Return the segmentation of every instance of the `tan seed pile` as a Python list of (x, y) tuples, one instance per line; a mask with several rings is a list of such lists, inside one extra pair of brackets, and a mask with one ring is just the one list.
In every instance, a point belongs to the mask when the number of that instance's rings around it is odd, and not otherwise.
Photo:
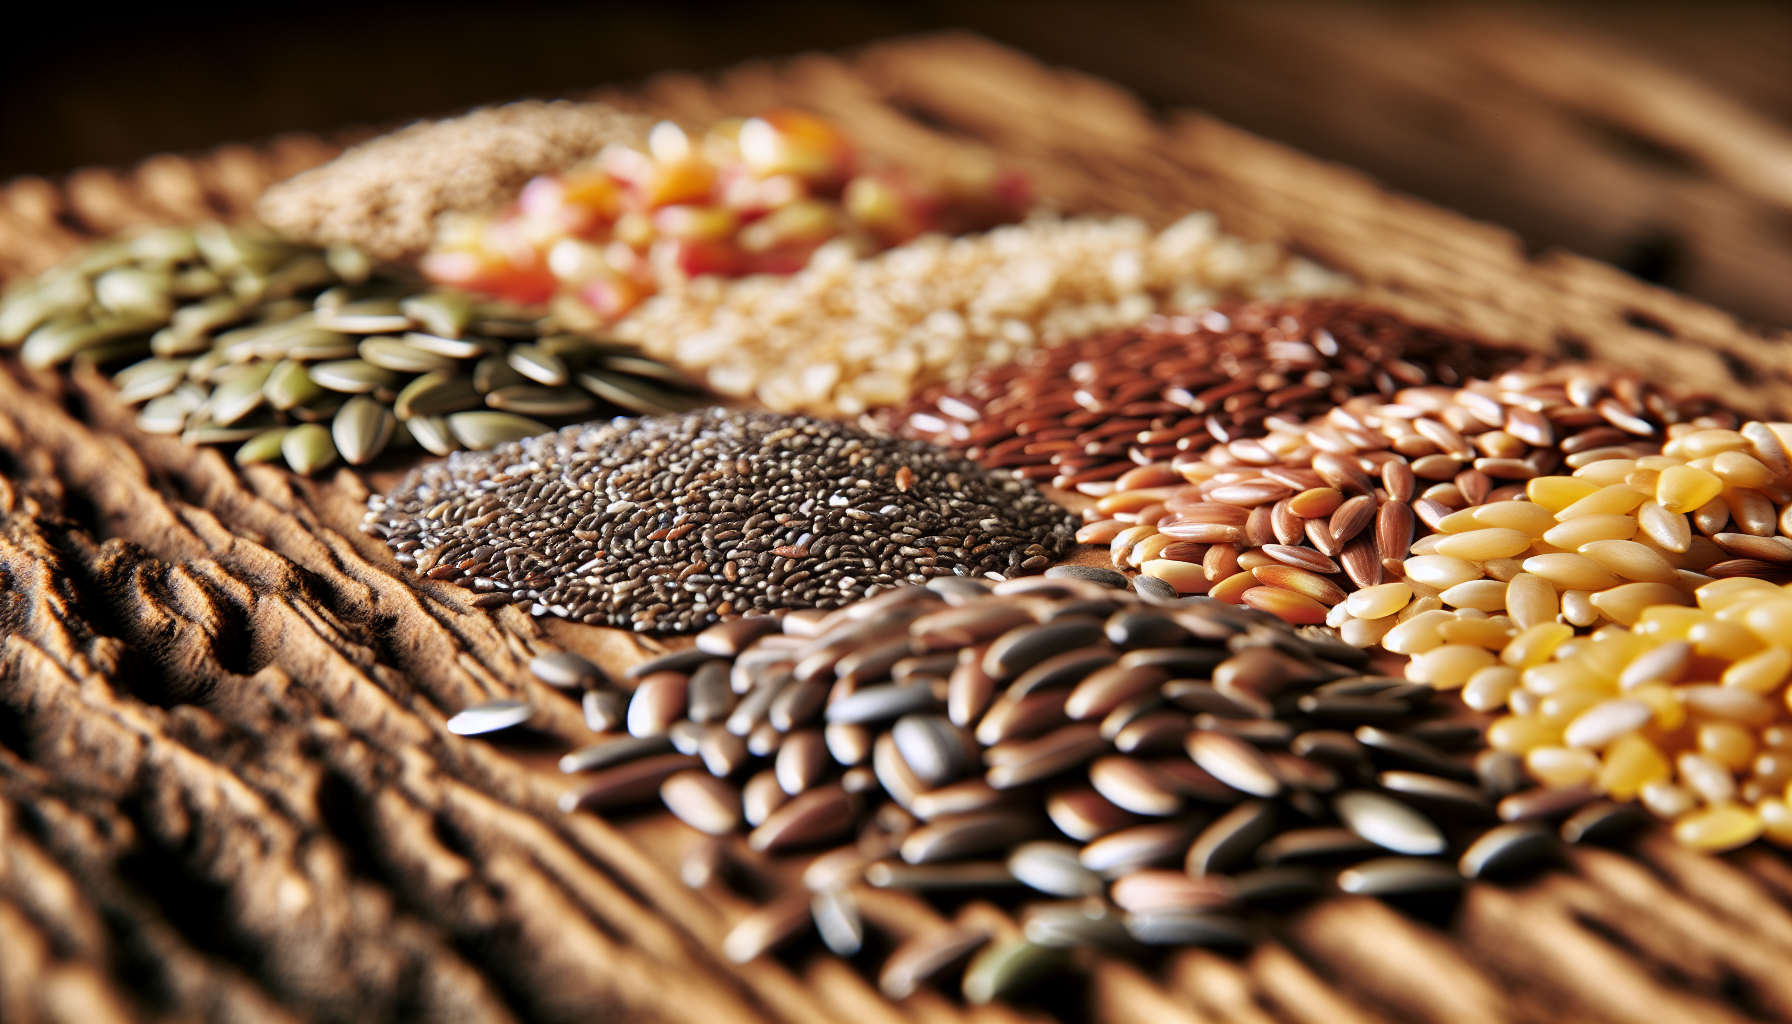
[(1211, 214), (1194, 214), (1155, 234), (1137, 219), (1035, 216), (1025, 223), (961, 237), (926, 236), (869, 259), (857, 260), (848, 245), (825, 245), (803, 271), (788, 277), (764, 276), (734, 280), (703, 276), (651, 299), (615, 326), (615, 336), (704, 377), (723, 394), (754, 398), (773, 410), (856, 416), (866, 410), (900, 403), (929, 385), (965, 378), (977, 365), (1006, 363), (1025, 351), (1144, 320), (1154, 313), (1198, 312), (1225, 298), (1324, 295), (1349, 291), (1348, 280), (1269, 244), (1250, 244), (1221, 232)]

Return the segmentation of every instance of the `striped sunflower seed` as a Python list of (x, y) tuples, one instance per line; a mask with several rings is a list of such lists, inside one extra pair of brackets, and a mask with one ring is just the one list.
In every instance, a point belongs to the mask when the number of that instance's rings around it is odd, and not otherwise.
[(350, 394), (365, 394), (381, 388), (394, 388), (402, 378), (399, 374), (359, 359), (346, 359), (313, 364), (309, 371), (311, 378), (319, 385), (330, 390)]
[(587, 371), (576, 374), (576, 382), (602, 399), (629, 411), (644, 414), (678, 412), (696, 408), (702, 404), (701, 400), (666, 389), (655, 387), (637, 379), (617, 374)]
[(270, 407), (280, 411), (286, 411), (315, 401), (323, 396), (325, 390), (312, 379), (309, 372), (302, 363), (288, 359), (272, 365), (263, 385), (263, 393)]
[(393, 404), (395, 414), (402, 420), (408, 420), (416, 416), (437, 416), (479, 407), (482, 401), (470, 378), (465, 374), (446, 369), (425, 373), (408, 383), (398, 394)]
[(473, 337), (446, 337), (418, 332), (409, 332), (402, 337), (404, 343), (422, 351), (458, 360), (475, 359), (503, 351), (501, 343), (493, 340)]
[(564, 359), (538, 345), (515, 345), (510, 349), (507, 359), (509, 366), (523, 376), (534, 382), (551, 387), (563, 386), (570, 381), (570, 372)]
[(470, 323), (474, 312), (474, 304), (471, 298), (463, 293), (449, 292), (430, 292), (408, 297), (400, 302), (400, 312), (432, 334), (442, 339), (459, 339)]
[(236, 463), (243, 466), (266, 463), (282, 456), (282, 444), (289, 428), (277, 427), (257, 434), (243, 443), (238, 449), (234, 457)]
[(210, 407), (212, 418), (219, 425), (228, 426), (237, 422), (262, 405), (265, 399), (263, 388), (275, 365), (268, 363), (256, 363), (243, 368), (243, 372), (234, 375), (227, 381), (218, 385), (212, 393)]
[(193, 360), (153, 357), (132, 365), (114, 376), (114, 382), (119, 388), (119, 400), (133, 404), (166, 395), (185, 380)]
[(389, 299), (370, 299), (319, 306), (316, 318), (317, 325), (325, 329), (357, 334), (385, 334), (409, 330), (413, 325), (410, 318), (401, 312), (397, 301)]
[(425, 373), (438, 370), (452, 370), (459, 365), (455, 358), (434, 353), (408, 343), (404, 340), (384, 337), (369, 337), (360, 342), (357, 351), (362, 360), (378, 367), (400, 373)]
[(597, 401), (588, 393), (575, 388), (517, 385), (492, 391), (485, 396), (485, 403), (495, 409), (524, 415), (555, 418), (584, 415), (597, 407)]

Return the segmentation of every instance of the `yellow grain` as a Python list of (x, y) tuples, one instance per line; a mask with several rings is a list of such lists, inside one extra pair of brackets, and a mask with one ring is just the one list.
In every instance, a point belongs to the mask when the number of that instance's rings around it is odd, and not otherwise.
[(1127, 562), (1135, 568), (1142, 566), (1144, 562), (1157, 559), (1164, 548), (1178, 541), (1166, 534), (1158, 533), (1147, 537), (1133, 546), (1127, 557)]
[(1589, 599), (1595, 609), (1607, 618), (1626, 627), (1634, 625), (1646, 609), (1660, 605), (1688, 605), (1691, 601), (1676, 587), (1667, 583), (1639, 583), (1626, 584), (1591, 593)]
[(1600, 488), (1623, 486), (1628, 475), (1635, 471), (1637, 462), (1633, 459), (1618, 458), (1595, 461), (1575, 470), (1573, 476), (1591, 483)]
[(1736, 431), (1724, 429), (1705, 429), (1678, 439), (1680, 449), (1689, 460), (1710, 457), (1723, 452), (1747, 448), (1749, 443), (1746, 437)]
[(1560, 691), (1542, 698), (1538, 703), (1536, 713), (1547, 719), (1563, 722), (1565, 727), (1586, 711), (1609, 700), (1613, 695), (1611, 689), (1581, 689), (1577, 688)]
[(1508, 500), (1489, 503), (1469, 510), (1475, 521), (1485, 527), (1519, 530), (1533, 537), (1541, 536), (1556, 524), (1552, 512), (1531, 501)]
[(1377, 619), (1394, 614), (1407, 605), (1413, 596), (1411, 587), (1404, 582), (1393, 582), (1362, 589), (1350, 594), (1346, 601), (1346, 606), (1351, 615), (1360, 619)]
[(1501, 660), (1507, 665), (1522, 669), (1544, 664), (1562, 643), (1574, 635), (1572, 627), (1552, 621), (1542, 621), (1525, 628), (1501, 650)]
[(1438, 636), (1448, 644), (1467, 644), (1495, 651), (1502, 651), (1512, 639), (1513, 629), (1510, 620), (1500, 617), (1474, 618), (1459, 617), (1452, 621), (1441, 624), (1437, 629)]
[(1134, 545), (1159, 532), (1154, 525), (1138, 525), (1129, 528), (1116, 535), (1110, 546), (1111, 561), (1117, 566), (1125, 565), (1127, 556)]
[(1413, 657), (1406, 666), (1405, 675), (1411, 681), (1429, 683), (1439, 689), (1462, 687), (1475, 672), (1495, 664), (1495, 655), (1484, 647), (1453, 643), (1439, 646)]
[(1254, 548), (1238, 553), (1236, 562), (1242, 571), (1250, 571), (1260, 567), (1283, 564), (1259, 548)]
[(1679, 582), (1676, 570), (1661, 554), (1642, 544), (1626, 540), (1597, 540), (1581, 545), (1577, 552), (1598, 562), (1617, 576), (1637, 582), (1666, 583)]
[(1483, 526), (1476, 517), (1477, 507), (1468, 507), (1452, 513), (1442, 518), (1439, 522), (1437, 528), (1440, 533), (1447, 534), (1459, 533), (1479, 529)]
[(1709, 759), (1734, 771), (1739, 771), (1749, 765), (1755, 755), (1757, 744), (1752, 732), (1738, 724), (1727, 722), (1707, 722), (1699, 726), (1696, 732), (1696, 744), (1700, 752)]
[(1656, 490), (1659, 477), (1659, 470), (1638, 468), (1634, 470), (1624, 478), (1624, 484), (1648, 498), (1652, 498)]
[[(1775, 646), (1736, 661), (1723, 672), (1721, 679), (1722, 684), (1764, 694), (1771, 693), (1781, 685), (1792, 670), (1792, 651), (1785, 647)], [(1792, 636), (1782, 636), (1783, 642), (1792, 643)]]
[(1438, 554), (1462, 559), (1471, 562), (1482, 562), (1496, 558), (1510, 558), (1525, 552), (1532, 544), (1532, 535), (1518, 530), (1501, 528), (1484, 528), (1446, 536), (1437, 543), (1436, 550)]
[(1691, 526), (1684, 514), (1670, 513), (1652, 498), (1640, 504), (1636, 512), (1636, 519), (1642, 533), (1666, 550), (1685, 553), (1691, 540)]
[(1201, 566), (1194, 563), (1165, 559), (1151, 559), (1143, 563), (1140, 568), (1145, 575), (1162, 580), (1176, 588), (1179, 594), (1207, 594), (1216, 588), (1208, 579)]
[(1745, 577), (1738, 577), (1714, 581), (1699, 588), (1697, 594), (1699, 607), (1716, 611), (1738, 601), (1752, 599), (1759, 596), (1776, 596), (1792, 598), (1792, 594), (1763, 580)]
[(1359, 648), (1366, 648), (1382, 643), (1387, 633), (1399, 623), (1393, 615), (1375, 619), (1353, 618), (1345, 622), (1339, 629), (1340, 636), (1346, 643)]
[(1714, 474), (1689, 466), (1677, 466), (1664, 469), (1661, 474), (1655, 499), (1666, 511), (1678, 514), (1692, 512), (1719, 496), (1723, 490), (1723, 481)]
[(1464, 582), (1481, 578), (1483, 574), (1481, 568), (1467, 560), (1447, 555), (1421, 555), (1407, 558), (1404, 563), (1406, 577), (1435, 588), (1440, 591)]
[(1621, 514), (1631, 512), (1645, 497), (1621, 482), (1616, 484), (1602, 487), (1555, 513), (1555, 517), (1560, 523), (1591, 514)]
[(1626, 802), (1634, 800), (1649, 783), (1670, 781), (1672, 774), (1672, 765), (1656, 745), (1637, 733), (1630, 733), (1616, 739), (1603, 753), (1602, 764), (1595, 783), (1597, 788), (1613, 799)]
[(1597, 491), (1598, 487), (1586, 481), (1566, 476), (1544, 476), (1534, 478), (1526, 484), (1526, 495), (1534, 502), (1553, 513), (1559, 512)]
[(1407, 583), (1414, 591), (1414, 599), (1396, 614), (1396, 619), (1403, 623), (1425, 612), (1443, 610), (1443, 605), (1434, 588), (1425, 588), (1432, 593), (1421, 593), (1419, 587), (1424, 586), (1408, 579)]
[(1393, 653), (1410, 655), (1422, 653), (1440, 646), (1443, 642), (1435, 631), (1441, 623), (1455, 619), (1452, 613), (1439, 609), (1420, 613), (1398, 624), (1383, 639), (1383, 647)]
[(1509, 696), (1518, 687), (1520, 675), (1518, 670), (1508, 665), (1495, 665), (1479, 669), (1465, 684), (1462, 693), (1463, 702), (1472, 709), (1484, 712), (1490, 712), (1505, 706)]
[(1543, 541), (1559, 549), (1572, 551), (1587, 543), (1602, 540), (1630, 540), (1638, 531), (1638, 521), (1634, 516), (1617, 514), (1593, 514), (1579, 517), (1553, 526), (1540, 536)]
[(1509, 715), (1497, 719), (1488, 726), (1486, 737), (1489, 748), (1503, 752), (1522, 755), (1534, 748), (1559, 745), (1562, 737), (1563, 725), (1534, 716)]
[(1244, 592), (1258, 585), (1256, 578), (1250, 572), (1237, 572), (1214, 584), (1208, 592), (1207, 596), (1229, 603), (1240, 604)]
[(1525, 753), (1525, 765), (1530, 774), (1546, 785), (1560, 787), (1576, 785), (1591, 780), (1601, 767), (1598, 757), (1591, 751), (1555, 746), (1535, 746)]
[(1774, 474), (1763, 464), (1751, 456), (1740, 451), (1725, 451), (1715, 456), (1712, 472), (1728, 485), (1757, 489), (1769, 487), (1775, 480)]
[(1619, 584), (1619, 578), (1598, 561), (1578, 553), (1556, 553), (1533, 556), (1524, 560), (1523, 565), (1525, 571), (1540, 577), (1559, 589), (1588, 591), (1605, 589)]
[(1724, 621), (1714, 618), (1691, 625), (1687, 630), (1686, 639), (1693, 643), (1698, 654), (1732, 661), (1747, 657), (1763, 649), (1765, 642), (1742, 624)]
[(1521, 677), (1521, 685), (1528, 691), (1541, 697), (1568, 690), (1603, 690), (1612, 689), (1610, 680), (1594, 670), (1579, 658), (1567, 658), (1524, 668)]
[(1472, 609), (1484, 612), (1503, 611), (1506, 606), (1507, 584), (1492, 580), (1474, 580), (1451, 587), (1440, 594), (1440, 598), (1446, 606)]
[(1577, 627), (1589, 627), (1599, 619), (1599, 612), (1591, 602), (1591, 593), (1584, 590), (1567, 590), (1562, 593), (1562, 616), (1569, 623)]
[(1749, 809), (1735, 805), (1725, 805), (1688, 813), (1675, 821), (1673, 833), (1681, 844), (1702, 852), (1717, 853), (1739, 848), (1759, 837), (1763, 830), (1761, 819)]
[(1784, 847), (1792, 847), (1792, 805), (1788, 805), (1783, 799), (1775, 798), (1761, 800), (1756, 806), (1756, 812), (1763, 825), (1765, 838), (1777, 845)]
[(1760, 601), (1749, 608), (1742, 621), (1744, 626), (1754, 635), (1765, 642), (1782, 644), (1792, 637), (1792, 600), (1775, 600)]

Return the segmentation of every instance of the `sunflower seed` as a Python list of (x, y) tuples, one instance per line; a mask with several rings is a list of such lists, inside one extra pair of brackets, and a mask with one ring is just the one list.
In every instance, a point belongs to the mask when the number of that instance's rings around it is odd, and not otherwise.
[(640, 414), (668, 413), (686, 411), (701, 405), (701, 400), (695, 397), (655, 387), (636, 378), (615, 374), (588, 371), (575, 374), (575, 382), (600, 398), (626, 410)]
[(1414, 809), (1396, 800), (1365, 790), (1355, 790), (1342, 793), (1333, 798), (1332, 807), (1346, 827), (1363, 838), (1395, 852), (1420, 856), (1441, 853), (1445, 848), (1445, 839), (1435, 825)]
[(1063, 951), (1043, 946), (1022, 939), (987, 947), (967, 967), (962, 987), (965, 1000), (973, 1005), (982, 1005), (1004, 996), (1023, 990), (1057, 970), (1064, 961)]
[(1196, 764), (1222, 782), (1239, 791), (1262, 797), (1276, 797), (1282, 790), (1282, 784), (1268, 758), (1253, 746), (1235, 737), (1211, 731), (1198, 731), (1187, 738), (1188, 753)]
[(1597, 795), (1586, 783), (1571, 786), (1553, 787), (1537, 787), (1512, 794), (1501, 799), (1495, 809), (1502, 821), (1515, 822), (1556, 819), (1567, 816), (1597, 799)]
[(1230, 871), (1249, 862), (1256, 850), (1274, 834), (1277, 814), (1274, 803), (1261, 800), (1248, 800), (1235, 807), (1202, 831), (1188, 851), (1185, 862), (1185, 871), (1196, 878), (1213, 873)]
[(625, 705), (620, 695), (611, 690), (587, 690), (581, 698), (582, 711), (587, 725), (592, 731), (600, 733), (609, 732), (622, 724), (626, 714)]
[(481, 735), (514, 727), (526, 722), (535, 715), (533, 706), (526, 701), (514, 700), (493, 700), (467, 708), (448, 720), (447, 727), (450, 732), (464, 736)]
[(828, 723), (851, 724), (868, 724), (934, 708), (938, 702), (930, 685), (923, 682), (908, 684), (890, 684), (866, 687), (851, 695), (828, 705), (825, 716)]
[(1415, 857), (1383, 857), (1357, 864), (1340, 872), (1337, 880), (1340, 890), (1355, 895), (1397, 895), (1456, 890), (1464, 885), (1464, 876), (1443, 862)]
[(1013, 809), (995, 809), (962, 815), (941, 816), (916, 829), (903, 839), (900, 850), (903, 860), (911, 864), (923, 864), (956, 859), (999, 849), (1030, 837), (1038, 831), (1039, 823), (1032, 813)]
[(722, 951), (731, 962), (745, 964), (796, 936), (810, 925), (813, 919), (810, 899), (805, 895), (790, 895), (750, 914), (735, 925), (723, 940)]
[(538, 345), (514, 345), (509, 351), (507, 358), (509, 366), (531, 381), (552, 387), (566, 385), (570, 379), (570, 372), (565, 361), (557, 355), (547, 351)]
[(1483, 817), (1492, 816), (1493, 808), (1480, 789), (1460, 782), (1422, 773), (1402, 771), (1381, 772), (1377, 780), (1382, 787), (1417, 805), (1457, 816)]
[(983, 660), (982, 668), (991, 678), (1003, 680), (1017, 676), (1046, 659), (1064, 652), (1088, 646), (1103, 638), (1104, 630), (1102, 623), (1085, 620), (1062, 620), (1051, 623), (1017, 627), (1003, 634), (993, 642)]
[(288, 428), (275, 428), (259, 433), (241, 444), (234, 457), (234, 461), (239, 465), (244, 466), (267, 463), (282, 455), (281, 446), (285, 436), (288, 432)]
[(1101, 877), (1082, 865), (1076, 847), (1056, 842), (1039, 841), (1020, 844), (1009, 854), (1007, 868), (1014, 878), (1036, 890), (1058, 896), (1073, 897), (1101, 895), (1104, 887)]
[(324, 395), (324, 389), (312, 380), (306, 368), (302, 364), (289, 360), (283, 360), (272, 365), (262, 386), (262, 392), (269, 405), (276, 410), (285, 411), (316, 400)]
[(472, 379), (476, 391), (482, 395), (501, 388), (527, 384), (529, 379), (520, 374), (500, 355), (492, 355), (479, 360), (475, 366)]
[(243, 371), (213, 390), (210, 405), (212, 419), (219, 425), (228, 426), (242, 419), (261, 405), (265, 398), (263, 388), (273, 368), (273, 364), (259, 363), (245, 367)]
[(389, 299), (371, 299), (324, 306), (317, 308), (316, 322), (320, 328), (354, 334), (382, 334), (406, 331), (413, 326), (410, 318), (402, 313), (397, 302)]
[(1140, 596), (1152, 601), (1161, 602), (1174, 602), (1180, 599), (1181, 595), (1174, 585), (1152, 576), (1141, 574), (1131, 579), (1131, 588)]
[(598, 770), (644, 757), (666, 752), (671, 749), (671, 743), (665, 736), (619, 738), (582, 747), (563, 756), (558, 762), (559, 770), (567, 775)]
[(1090, 724), (1077, 724), (1062, 727), (1045, 736), (1017, 747), (999, 763), (995, 763), (995, 748), (985, 756), (993, 765), (985, 775), (989, 784), (998, 790), (1009, 789), (1039, 781), (1081, 764), (1106, 748), (1106, 742), (1100, 738), (1098, 727)]
[(562, 688), (577, 688), (591, 686), (608, 682), (608, 676), (591, 661), (575, 653), (563, 651), (540, 655), (532, 659), (529, 665), (531, 673), (538, 679), (550, 685)]
[(419, 445), (431, 453), (440, 456), (446, 455), (458, 449), (459, 445), (450, 432), (445, 418), (438, 416), (427, 416), (417, 415), (402, 423)]
[(1566, 842), (1615, 845), (1629, 839), (1651, 824), (1649, 815), (1633, 804), (1620, 804), (1607, 801), (1600, 801), (1586, 806), (1569, 817), (1561, 826), (1560, 835)]
[(1225, 947), (1250, 946), (1255, 940), (1255, 932), (1248, 923), (1235, 918), (1203, 912), (1174, 909), (1126, 914), (1125, 921), (1127, 931), (1136, 941), (1148, 945), (1171, 945)]
[(1538, 865), (1555, 854), (1558, 845), (1553, 830), (1539, 823), (1528, 822), (1497, 826), (1482, 835), (1464, 851), (1459, 861), (1459, 871), (1466, 878), (1483, 878), (1506, 877)]
[(879, 989), (891, 999), (905, 999), (929, 979), (967, 957), (988, 941), (988, 933), (951, 925), (946, 925), (914, 936), (897, 947), (886, 960), (879, 973)]
[(1003, 862), (962, 861), (940, 864), (929, 863), (913, 865), (897, 862), (883, 861), (866, 866), (863, 874), (864, 880), (874, 888), (936, 891), (978, 889), (994, 886), (1013, 885), (1016, 881)]
[(660, 786), (660, 795), (667, 808), (680, 820), (701, 832), (712, 835), (728, 834), (735, 830), (741, 819), (741, 800), (739, 791), (731, 784), (706, 772), (686, 770), (670, 776)]
[(1090, 870), (1108, 877), (1116, 877), (1138, 869), (1174, 861), (1184, 857), (1201, 822), (1198, 817), (1167, 822), (1139, 825), (1113, 832), (1089, 843), (1079, 853), (1080, 862)]
[(1355, 738), (1373, 752), (1422, 771), (1464, 781), (1476, 781), (1473, 770), (1452, 759), (1429, 743), (1366, 725), (1355, 730)]
[(327, 466), (337, 458), (337, 452), (329, 430), (317, 424), (304, 424), (289, 431), (282, 440), (281, 451), (288, 464), (294, 471), (303, 475), (309, 475)]
[(383, 451), (392, 438), (397, 422), (388, 408), (366, 395), (357, 395), (344, 404), (333, 420), (331, 434), (337, 450), (350, 465), (360, 465), (370, 461)]
[(768, 852), (812, 844), (836, 837), (851, 829), (859, 799), (836, 784), (807, 790), (776, 809), (748, 836), (748, 846), (755, 851)]
[(1291, 864), (1330, 863), (1342, 860), (1355, 860), (1380, 851), (1381, 847), (1344, 828), (1322, 827), (1295, 829), (1280, 833), (1261, 846), (1256, 853), (1258, 863), (1268, 866)]
[(139, 362), (119, 372), (113, 379), (119, 390), (117, 397), (122, 402), (133, 404), (167, 394), (184, 381), (193, 360), (179, 359), (150, 358)]
[(459, 339), (473, 317), (473, 303), (466, 295), (455, 292), (429, 292), (404, 298), (399, 305), (400, 312), (429, 332), (444, 339)]
[(1124, 574), (1105, 567), (1080, 565), (1062, 565), (1047, 569), (1044, 575), (1049, 578), (1085, 580), (1116, 589), (1123, 590), (1127, 589), (1128, 580)]

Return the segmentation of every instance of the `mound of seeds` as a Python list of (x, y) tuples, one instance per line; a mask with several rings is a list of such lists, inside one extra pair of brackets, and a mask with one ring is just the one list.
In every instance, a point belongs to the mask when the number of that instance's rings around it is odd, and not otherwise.
[(42, 369), (77, 358), (117, 370), (113, 379), (126, 403), (144, 403), (137, 426), (196, 444), (236, 444), (239, 464), (285, 459), (294, 470), (311, 474), (340, 458), (354, 465), (370, 461), (390, 445), (418, 444), (438, 455), (464, 447), (475, 450), (545, 432), (551, 424), (611, 414), (679, 411), (697, 404), (693, 388), (680, 374), (631, 350), (560, 332), (544, 309), (483, 301), (462, 294), (425, 290), (416, 282), (376, 274), (367, 260), (351, 248), (321, 250), (291, 244), (264, 231), (209, 225), (157, 229), (101, 244), (11, 291), (0, 305), (0, 346), (20, 345), (25, 365)]
[[(1082, 579), (1045, 577), (995, 584), (945, 577), (836, 610), (734, 620), (699, 634), (695, 647), (634, 667), (632, 695), (569, 654), (537, 659), (536, 674), (557, 686), (584, 686), (585, 717), (601, 739), (564, 757), (561, 769), (584, 777), (561, 801), (565, 810), (611, 810), (658, 796), (681, 821), (711, 836), (745, 831), (750, 849), (777, 853), (849, 842), (811, 862), (801, 896), (780, 896), (736, 925), (723, 951), (744, 961), (814, 926), (837, 953), (856, 954), (866, 934), (852, 894), (862, 885), (931, 891), (1039, 894), (1021, 910), (1025, 940), (990, 944), (990, 934), (955, 926), (902, 943), (881, 966), (881, 987), (896, 998), (971, 954), (964, 994), (982, 1002), (1023, 981), (1014, 963), (1040, 964), (1075, 946), (1248, 945), (1265, 913), (1333, 891), (1383, 895), (1435, 892), (1525, 869), (1551, 854), (1562, 809), (1547, 790), (1525, 790), (1522, 766), (1511, 753), (1473, 753), (1481, 723), (1433, 687), (1367, 674), (1364, 654), (1326, 635), (1206, 598), (1160, 603)], [(1566, 834), (1576, 839), (1610, 836), (1638, 822), (1633, 810), (1581, 804)], [(715, 846), (700, 845), (685, 873), (693, 885), (718, 877)]]
[(1379, 310), (1335, 299), (1222, 305), (1197, 316), (1153, 316), (1138, 326), (1028, 353), (1011, 365), (987, 367), (955, 383), (929, 390), (907, 406), (877, 413), (885, 428), (964, 451), (985, 465), (1097, 496), (1110, 492), (1116, 479), (1135, 467), (1194, 458), (1210, 447), (1271, 432), (1277, 423), (1319, 416), (1357, 395), (1392, 396), (1398, 388), (1438, 383), (1448, 385), (1515, 365), (1519, 357), (1414, 326)]
[(896, 584), (953, 575), (997, 578), (1040, 572), (1069, 548), (1075, 520), (1024, 482), (1007, 479), (926, 444), (875, 437), (841, 425), (800, 417), (715, 410), (579, 427), (418, 468), (388, 497), (374, 496), (364, 528), (385, 537), (403, 563), (481, 593), (482, 605), (527, 601), (534, 613), (644, 630), (685, 631), (733, 615), (787, 608), (831, 608)]

